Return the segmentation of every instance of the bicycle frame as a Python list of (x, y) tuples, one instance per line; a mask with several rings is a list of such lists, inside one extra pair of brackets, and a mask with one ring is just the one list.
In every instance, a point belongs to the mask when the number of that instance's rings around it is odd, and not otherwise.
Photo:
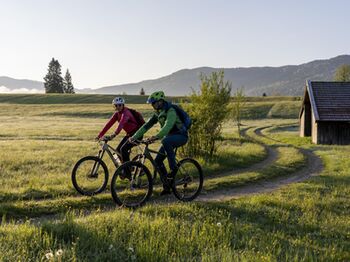
[(109, 145), (108, 146), (108, 141), (104, 141), (106, 140), (99, 142), (100, 146), (101, 146), (101, 150), (99, 150), (97, 157), (101, 159), (102, 159), (105, 154), (106, 151), (108, 155), (112, 161), (116, 168), (121, 164), (113, 157), (113, 153), (120, 157), (120, 155), (114, 148)]
[[(161, 173), (157, 166), (157, 165), (152, 155), (152, 153), (156, 154), (160, 154), (166, 157), (167, 157), (167, 155), (163, 153), (158, 152), (160, 151), (153, 150), (149, 148), (149, 143), (141, 142), (143, 141), (137, 141), (139, 142), (138, 147), (142, 153), (142, 159), (141, 164), (142, 162), (143, 166), (146, 159), (146, 158), (151, 161), (153, 167), (159, 174)], [(144, 144), (145, 146), (145, 147), (142, 151), (140, 144)], [(175, 156), (177, 152), (177, 148), (175, 148)], [(176, 162), (178, 162), (177, 160), (176, 158)]]
[[(120, 155), (114, 148), (109, 145), (107, 140), (102, 140), (104, 141), (100, 141), (99, 144), (101, 147), (101, 148), (96, 156), (102, 160), (102, 159), (106, 151), (116, 168), (122, 164), (118, 162), (118, 160), (113, 157), (113, 153), (114, 153), (119, 157)], [(100, 164), (97, 162), (95, 162), (93, 167), (92, 170), (91, 174), (95, 174), (96, 173), (98, 169)]]
[[(149, 148), (149, 145), (153, 142), (149, 139), (137, 140), (132, 143), (135, 145), (138, 150), (136, 157), (134, 157), (132, 161), (125, 163), (117, 169), (112, 178), (111, 185), (111, 191), (114, 201), (119, 205), (129, 207), (135, 207), (140, 206), (146, 202), (152, 194), (154, 186), (155, 184), (157, 190), (161, 188), (161, 184), (154, 180), (157, 172), (151, 173), (148, 167), (153, 165), (154, 171), (158, 171), (164, 192), (168, 193), (167, 188), (172, 189), (175, 197), (184, 202), (191, 201), (199, 195), (203, 185), (203, 175), (201, 167), (197, 161), (191, 158), (185, 158), (177, 162), (178, 168), (175, 173), (170, 176), (161, 172), (162, 168), (158, 168), (155, 160), (152, 154), (161, 154), (162, 157), (167, 157), (166, 152), (160, 152)], [(150, 160), (151, 164), (147, 162), (145, 167), (145, 160)], [(108, 152), (108, 146), (105, 146), (104, 150)], [(138, 199), (140, 195), (142, 198)], [(161, 193), (160, 195), (165, 195)]]

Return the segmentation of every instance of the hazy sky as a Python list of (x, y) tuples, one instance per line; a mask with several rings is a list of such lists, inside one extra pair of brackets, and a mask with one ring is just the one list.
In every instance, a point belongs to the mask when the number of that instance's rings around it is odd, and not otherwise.
[(160, 77), (184, 68), (192, 68), (204, 66), (219, 67), (279, 66), (289, 64), (298, 64), (317, 59), (328, 58), (342, 54), (350, 54), (350, 14), (350, 1), (342, 0), (304, 0), (275, 0), (248, 0), (244, 1), (226, 0), (125, 0), (121, 1), (113, 0), (0, 0), (0, 76), (37, 80), (42, 81), (52, 56), (58, 59), (62, 66), (63, 72), (69, 67), (76, 88), (95, 88), (109, 85), (136, 82)]

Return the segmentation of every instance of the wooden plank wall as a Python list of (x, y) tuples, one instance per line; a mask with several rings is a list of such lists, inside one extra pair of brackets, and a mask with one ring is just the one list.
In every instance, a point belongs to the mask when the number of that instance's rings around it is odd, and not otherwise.
[(318, 122), (318, 136), (317, 143), (322, 144), (333, 144), (346, 145), (350, 144), (350, 122), (336, 122), (331, 121), (327, 122)]

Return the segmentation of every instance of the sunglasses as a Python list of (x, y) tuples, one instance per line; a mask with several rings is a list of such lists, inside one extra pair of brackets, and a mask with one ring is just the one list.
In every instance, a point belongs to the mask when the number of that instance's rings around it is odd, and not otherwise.
[(113, 106), (117, 108), (118, 107), (122, 107), (124, 105), (122, 104), (117, 104)]

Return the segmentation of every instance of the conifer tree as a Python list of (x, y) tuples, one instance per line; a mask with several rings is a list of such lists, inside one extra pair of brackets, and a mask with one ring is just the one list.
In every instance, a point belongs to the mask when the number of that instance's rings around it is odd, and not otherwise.
[(47, 93), (64, 93), (64, 83), (63, 79), (61, 75), (61, 66), (58, 61), (53, 58), (52, 59), (49, 64), (48, 71), (48, 72), (44, 78), (45, 83), (44, 81), (45, 91)]
[(67, 69), (64, 79), (64, 93), (75, 94), (74, 87), (72, 83), (72, 80), (71, 75), (68, 69)]

